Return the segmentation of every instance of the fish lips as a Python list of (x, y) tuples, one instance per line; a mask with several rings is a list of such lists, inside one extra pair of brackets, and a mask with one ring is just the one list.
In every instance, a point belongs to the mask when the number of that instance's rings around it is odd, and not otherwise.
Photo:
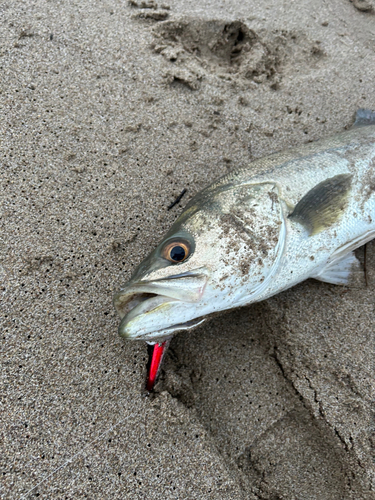
[(200, 302), (209, 278), (209, 271), (205, 268), (187, 272), (165, 278), (149, 281), (144, 280), (136, 282), (131, 281), (114, 295), (114, 305), (122, 320), (119, 327), (119, 335), (125, 338), (134, 339), (152, 340), (170, 335), (175, 331), (191, 328), (202, 321), (192, 321), (192, 311), (196, 308), (190, 308), (186, 305)]

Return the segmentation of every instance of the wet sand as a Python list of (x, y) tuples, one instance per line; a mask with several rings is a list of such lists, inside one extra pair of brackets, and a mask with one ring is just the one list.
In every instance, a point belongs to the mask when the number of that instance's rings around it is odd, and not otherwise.
[[(155, 245), (193, 195), (220, 175), (249, 164), (251, 160), (272, 152), (322, 138), (351, 126), (357, 108), (375, 108), (375, 16), (372, 1), (320, 0), (245, 2), (168, 1), (162, 5), (148, 0), (83, 2), (9, 2), (0, 6), (1, 158), (1, 240), (0, 251), (2, 359), (0, 428), (1, 432), (1, 498), (221, 499), (375, 499), (373, 394), (374, 350), (375, 243), (367, 245), (368, 287), (347, 289), (310, 280), (267, 301), (214, 318), (196, 330), (178, 335), (172, 342), (155, 395), (147, 396), (144, 391), (147, 348), (143, 342), (124, 343), (117, 335), (118, 319), (112, 305), (112, 294)], [(168, 212), (167, 208), (184, 188), (188, 193)]]

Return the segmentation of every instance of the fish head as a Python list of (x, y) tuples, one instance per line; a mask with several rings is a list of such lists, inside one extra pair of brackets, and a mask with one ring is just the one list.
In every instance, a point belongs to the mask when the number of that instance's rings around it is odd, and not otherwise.
[(248, 185), (236, 185), (232, 182), (223, 182), (209, 187), (194, 197), (160, 243), (138, 267), (131, 278), (114, 296), (114, 305), (121, 318), (119, 333), (123, 338), (145, 340), (151, 343), (163, 341), (178, 331), (193, 328), (202, 322), (207, 315), (254, 301), (270, 279), (277, 264), (283, 242), (284, 217), (276, 186), (271, 183)]

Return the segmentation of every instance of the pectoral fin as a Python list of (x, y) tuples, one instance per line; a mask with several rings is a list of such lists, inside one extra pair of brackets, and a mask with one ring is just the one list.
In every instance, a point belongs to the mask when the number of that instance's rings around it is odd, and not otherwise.
[(310, 235), (314, 235), (331, 226), (341, 219), (348, 202), (348, 196), (350, 192), (352, 178), (351, 174), (341, 174), (328, 179), (320, 183), (313, 188), (298, 202), (293, 211), (289, 216), (289, 218), (301, 224), (308, 230)]
[(310, 277), (321, 281), (338, 285), (345, 285), (360, 284), (364, 280), (362, 267), (358, 259), (355, 257), (354, 252), (350, 252), (339, 259), (329, 263), (315, 274)]

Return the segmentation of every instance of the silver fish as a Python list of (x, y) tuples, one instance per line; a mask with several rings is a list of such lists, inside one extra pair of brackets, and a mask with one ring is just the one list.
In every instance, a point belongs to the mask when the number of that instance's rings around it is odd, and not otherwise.
[(360, 264), (352, 251), (375, 237), (375, 113), (367, 110), (358, 110), (354, 128), (326, 139), (267, 156), (251, 163), (249, 167), (226, 175), (202, 191), (194, 197), (157, 247), (139, 266), (130, 280), (115, 294), (114, 305), (122, 320), (119, 327), (119, 334), (126, 339), (140, 339), (160, 344), (179, 331), (195, 327), (212, 313), (246, 305), (263, 300), (308, 278), (312, 278), (335, 284), (348, 284), (360, 269)]

